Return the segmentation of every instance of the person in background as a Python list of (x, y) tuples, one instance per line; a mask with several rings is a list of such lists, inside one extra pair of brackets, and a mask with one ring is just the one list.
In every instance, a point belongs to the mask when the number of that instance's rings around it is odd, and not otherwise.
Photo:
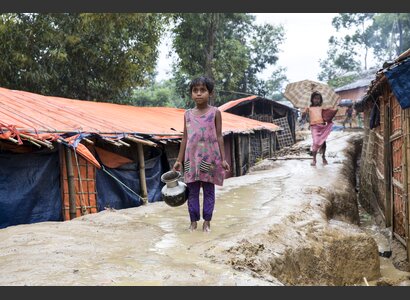
[(184, 171), (184, 180), (187, 185), (188, 191), (188, 209), (191, 223), (189, 228), (191, 231), (197, 229), (197, 223), (200, 219), (200, 208), (199, 195), (201, 186), (203, 190), (203, 231), (207, 232), (210, 231), (210, 222), (212, 218), (215, 202), (215, 184), (222, 186), (225, 175), (225, 171), (229, 171), (230, 167), (225, 158), (224, 145), (222, 133), (222, 118), (221, 113), (217, 107), (209, 105), (209, 101), (214, 89), (214, 84), (212, 80), (206, 77), (199, 77), (191, 81), (190, 86), (190, 96), (195, 103), (195, 107), (186, 111), (184, 115), (184, 132), (178, 156), (172, 170), (180, 171), (183, 163)]
[(346, 111), (345, 113), (345, 117), (346, 116), (344, 121), (343, 122), (343, 128), (346, 128), (345, 124), (348, 123), (350, 124), (350, 128), (352, 128), (352, 121), (353, 111), (353, 107), (351, 106), (349, 106)]

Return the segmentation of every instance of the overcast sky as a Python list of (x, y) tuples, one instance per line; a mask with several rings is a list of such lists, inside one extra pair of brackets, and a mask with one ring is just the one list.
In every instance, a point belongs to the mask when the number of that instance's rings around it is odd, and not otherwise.
[[(337, 13), (261, 13), (255, 14), (257, 24), (269, 23), (275, 25), (283, 24), (285, 31), (285, 42), (280, 46), (281, 51), (278, 55), (279, 59), (276, 65), (287, 68), (286, 74), (290, 82), (292, 82), (306, 79), (317, 80), (317, 76), (320, 72), (319, 59), (325, 59), (328, 46), (328, 41), (331, 35), (337, 34), (331, 23), (333, 17), (337, 16)], [(167, 79), (167, 72), (171, 70), (170, 59), (166, 57), (171, 43), (165, 38), (160, 48), (160, 55), (157, 70), (158, 73), (157, 80)], [(268, 69), (261, 74), (262, 78), (267, 79), (275, 67)]]

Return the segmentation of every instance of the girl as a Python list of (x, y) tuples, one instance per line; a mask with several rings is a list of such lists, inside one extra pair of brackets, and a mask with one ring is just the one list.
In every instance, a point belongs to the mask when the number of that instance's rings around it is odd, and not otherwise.
[(228, 171), (231, 169), (225, 159), (222, 132), (222, 121), (221, 112), (215, 107), (208, 104), (210, 96), (212, 95), (214, 87), (213, 81), (206, 77), (200, 77), (191, 81), (189, 88), (191, 97), (195, 103), (195, 108), (187, 110), (184, 115), (184, 131), (178, 156), (172, 169), (179, 172), (184, 161), (184, 180), (187, 185), (189, 191), (188, 202), (188, 207), (191, 223), (189, 228), (191, 231), (197, 229), (197, 223), (200, 219), (200, 213), (199, 194), (201, 186), (203, 190), (203, 231), (210, 232), (210, 220), (211, 222), (215, 201), (215, 184), (222, 186), (224, 178), (224, 171)]
[(324, 165), (328, 164), (325, 156), (326, 148), (326, 140), (331, 131), (333, 123), (331, 122), (325, 122), (322, 116), (322, 106), (323, 100), (322, 95), (318, 92), (313, 92), (310, 99), (311, 105), (305, 109), (302, 115), (302, 118), (309, 116), (309, 121), (312, 138), (313, 142), (312, 146), (312, 150), (313, 160), (311, 164), (312, 166), (316, 166), (316, 157), (318, 151), (322, 153), (322, 159)]

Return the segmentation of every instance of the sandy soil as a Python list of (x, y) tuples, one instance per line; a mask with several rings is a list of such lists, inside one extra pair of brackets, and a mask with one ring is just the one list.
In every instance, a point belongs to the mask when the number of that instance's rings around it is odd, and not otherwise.
[[(13, 226), (0, 230), (0, 285), (7, 285), (229, 285), (365, 285), (366, 281), (374, 286), (383, 279), (377, 242), (374, 238), (359, 227), (359, 214), (351, 175), (351, 161), (354, 151), (352, 140), (360, 138), (360, 133), (332, 132), (328, 144), (328, 165), (324, 166), (319, 158), (317, 167), (311, 167), (306, 151), (310, 142), (308, 136), (280, 159), (263, 161), (252, 169), (248, 175), (226, 179), (224, 186), (216, 189), (217, 200), (210, 233), (188, 231), (189, 220), (186, 204), (179, 207), (170, 207), (161, 202), (123, 210), (109, 210), (64, 222), (48, 222), (26, 225)], [(391, 281), (392, 285), (404, 283), (406, 274)]]

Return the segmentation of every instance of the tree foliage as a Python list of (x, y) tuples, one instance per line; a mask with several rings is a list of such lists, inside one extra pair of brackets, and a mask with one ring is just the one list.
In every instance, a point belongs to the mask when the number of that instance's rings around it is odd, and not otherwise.
[(254, 25), (255, 16), (244, 13), (183, 13), (174, 15), (173, 48), (179, 57), (174, 63), (174, 75), (178, 93), (183, 97), (187, 95), (187, 85), (193, 77), (204, 75), (213, 78), (216, 84), (216, 91), (219, 92), (217, 105), (233, 99), (231, 93), (256, 94), (266, 93), (267, 86), (265, 82), (257, 78), (257, 74), (270, 65), (274, 65), (278, 59), (279, 45), (283, 42), (284, 32), (281, 26), (275, 27), (271, 25)]
[(333, 86), (339, 86), (349, 83), (358, 77), (351, 73), (355, 72), (357, 76), (361, 71), (369, 69), (368, 62), (369, 54), (373, 53), (376, 65), (382, 66), (384, 61), (392, 60), (404, 51), (410, 48), (410, 14), (400, 13), (342, 13), (333, 19), (332, 24), (337, 30), (346, 29), (351, 32), (340, 38), (333, 36), (329, 39), (329, 48), (326, 59), (320, 60), (322, 70), (318, 76), (320, 80), (326, 81)]
[(176, 94), (175, 89), (175, 82), (172, 80), (167, 80), (157, 83), (152, 83), (152, 85), (147, 86), (135, 89), (133, 92), (132, 96), (127, 104), (138, 106), (149, 106), (174, 107), (181, 108), (185, 106), (185, 104), (179, 95)]
[(383, 58), (383, 61), (388, 61), (394, 59), (403, 52), (410, 48), (410, 13), (383, 13), (375, 15), (373, 26), (373, 42), (372, 46), (376, 56)]
[(52, 95), (78, 99), (119, 102), (131, 95), (132, 89), (147, 83), (154, 73), (158, 52), (157, 47), (164, 27), (166, 16), (159, 14), (119, 14), (109, 13), (101, 14), (79, 13), (51, 14), (0, 14), (0, 52), (2, 56), (0, 63), (0, 85), (7, 88), (26, 90), (47, 95)]

